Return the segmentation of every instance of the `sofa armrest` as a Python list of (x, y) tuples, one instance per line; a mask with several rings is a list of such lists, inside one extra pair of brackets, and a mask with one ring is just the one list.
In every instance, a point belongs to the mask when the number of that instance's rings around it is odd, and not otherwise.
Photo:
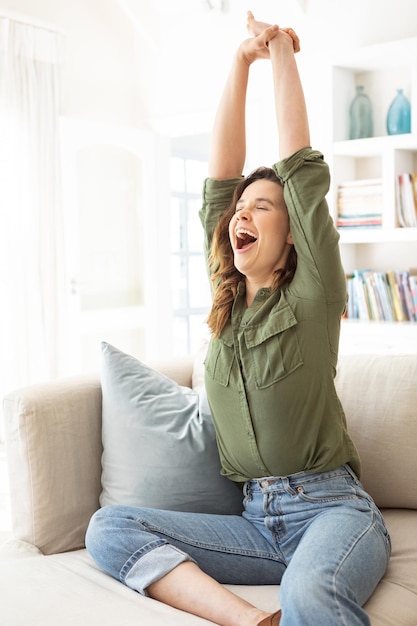
[[(102, 394), (99, 376), (81, 376), (63, 379), (49, 383), (35, 385), (9, 393), (4, 400), (5, 435), (11, 499), (12, 526), (15, 538), (35, 546), (45, 554), (52, 554), (82, 548), (84, 544), (85, 532), (91, 516), (99, 507), (99, 498), (101, 490), (102, 420)], [(194, 359), (191, 355), (149, 364), (183, 386), (191, 386)]]
[(62, 552), (83, 547), (86, 528), (92, 513), (99, 508), (99, 496), (101, 488), (101, 407), (102, 403), (101, 386), (98, 377), (83, 376), (64, 379), (52, 383), (35, 385), (8, 394), (4, 400), (5, 435), (11, 499), (11, 509), (13, 533), (16, 538), (36, 546), (45, 554)]

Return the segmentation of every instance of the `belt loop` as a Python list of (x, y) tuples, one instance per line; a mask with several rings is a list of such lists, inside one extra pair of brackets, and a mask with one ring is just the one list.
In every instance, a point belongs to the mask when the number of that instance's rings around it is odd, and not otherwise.
[(349, 465), (350, 464), (345, 464), (344, 467), (346, 470), (351, 476), (355, 481), (358, 485), (360, 482), (354, 471), (353, 471)]

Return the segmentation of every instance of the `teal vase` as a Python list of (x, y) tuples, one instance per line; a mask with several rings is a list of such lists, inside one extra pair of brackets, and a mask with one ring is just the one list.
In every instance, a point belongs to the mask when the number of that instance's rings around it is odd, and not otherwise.
[(356, 87), (356, 94), (350, 106), (349, 115), (349, 139), (355, 139), (373, 137), (373, 118), (372, 105), (370, 99), (364, 91), (364, 88), (361, 84)]
[(411, 132), (411, 109), (410, 102), (403, 93), (403, 89), (398, 89), (397, 93), (388, 110), (386, 124), (388, 134), (391, 135), (402, 134)]

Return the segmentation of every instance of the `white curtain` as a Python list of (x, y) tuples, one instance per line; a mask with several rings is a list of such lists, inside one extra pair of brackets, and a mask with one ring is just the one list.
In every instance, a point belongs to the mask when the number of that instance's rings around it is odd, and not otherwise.
[(60, 342), (63, 321), (64, 288), (62, 218), (60, 196), (59, 150), (60, 78), (61, 35), (49, 30), (0, 17), (0, 277), (0, 310), (1, 332), (0, 359), (0, 396), (14, 388), (54, 377), (59, 374)]

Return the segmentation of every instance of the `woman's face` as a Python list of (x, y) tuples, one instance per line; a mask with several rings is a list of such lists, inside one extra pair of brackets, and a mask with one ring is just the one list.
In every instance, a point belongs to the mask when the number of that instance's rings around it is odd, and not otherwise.
[(266, 179), (262, 179), (253, 182), (244, 190), (236, 206), (236, 210), (229, 223), (229, 236), (234, 255), (234, 265), (247, 279), (267, 288), (272, 284), (275, 271), (285, 266), (290, 249), (293, 242), (290, 231), (288, 214), (283, 195), (282, 185)]

